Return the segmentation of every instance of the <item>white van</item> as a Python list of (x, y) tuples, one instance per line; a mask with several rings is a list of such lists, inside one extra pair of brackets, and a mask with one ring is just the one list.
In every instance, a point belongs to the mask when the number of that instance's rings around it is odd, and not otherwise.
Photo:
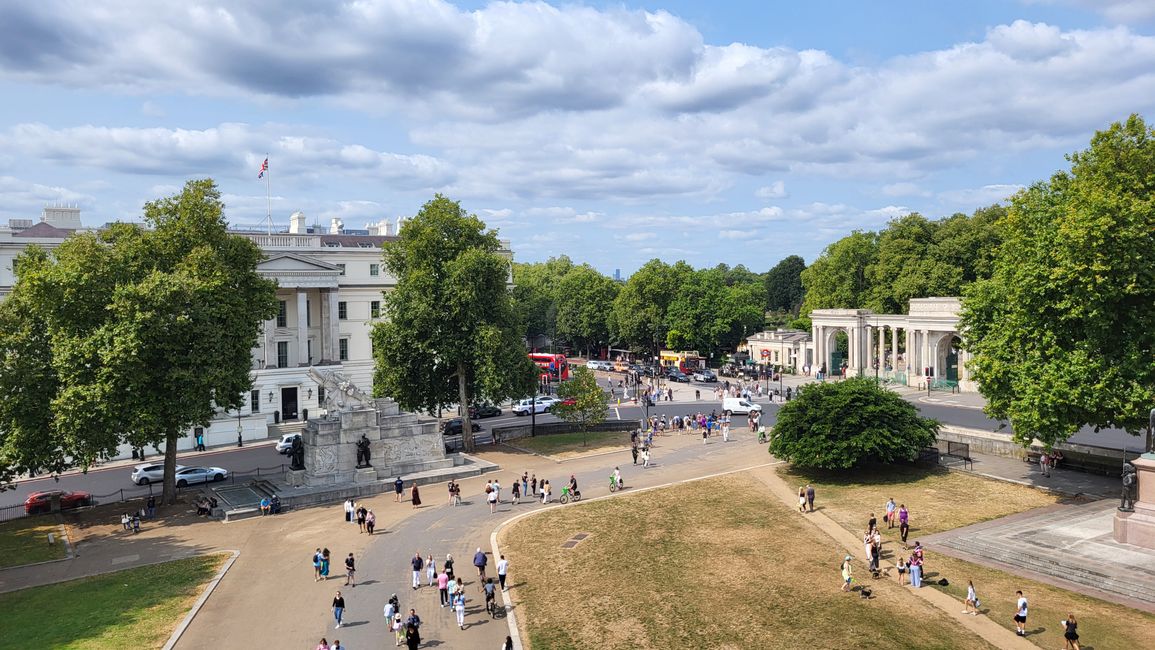
[(747, 414), (753, 411), (762, 411), (762, 405), (750, 401), (744, 398), (737, 398), (727, 397), (723, 399), (723, 411), (728, 414)]

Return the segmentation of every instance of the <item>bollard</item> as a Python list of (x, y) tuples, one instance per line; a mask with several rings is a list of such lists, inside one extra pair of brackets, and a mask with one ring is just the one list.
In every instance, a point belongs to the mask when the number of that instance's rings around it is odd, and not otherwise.
[(51, 532), (47, 534), (48, 542), (50, 546), (55, 544), (55, 534)]

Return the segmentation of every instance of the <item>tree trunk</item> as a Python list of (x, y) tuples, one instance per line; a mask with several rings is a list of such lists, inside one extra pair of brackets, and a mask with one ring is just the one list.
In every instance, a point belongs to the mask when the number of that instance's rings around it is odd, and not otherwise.
[(459, 394), (459, 402), (462, 406), (462, 439), (464, 451), (470, 453), (474, 452), (474, 443), (472, 425), (468, 407), (469, 403), (467, 393), (465, 368), (463, 364), (459, 362), (457, 371)]
[(176, 503), (175, 471), (177, 456), (177, 447), (178, 435), (175, 430), (166, 432), (163, 480), (163, 490), (161, 502), (164, 504), (172, 504)]

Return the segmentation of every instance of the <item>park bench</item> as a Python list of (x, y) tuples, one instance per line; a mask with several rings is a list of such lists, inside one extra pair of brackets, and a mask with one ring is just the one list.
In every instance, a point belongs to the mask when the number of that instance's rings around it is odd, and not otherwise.
[(946, 451), (940, 450), (942, 457), (956, 458), (962, 461), (965, 468), (969, 467), (973, 468), (973, 461), (969, 452), (969, 443), (956, 442), (950, 441), (946, 441)]
[[(1121, 460), (1103, 456), (1098, 456), (1075, 451), (1062, 451), (1063, 456), (1060, 462), (1052, 467), (1095, 474), (1112, 476), (1121, 472)], [(1028, 449), (1023, 457), (1024, 462), (1037, 465), (1042, 454), (1041, 450)]]

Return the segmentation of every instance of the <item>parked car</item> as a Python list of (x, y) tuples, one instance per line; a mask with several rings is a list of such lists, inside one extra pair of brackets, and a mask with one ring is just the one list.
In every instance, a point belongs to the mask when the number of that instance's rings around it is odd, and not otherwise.
[[(164, 465), (162, 461), (161, 463), (155, 463), (143, 464), (135, 466), (131, 474), (131, 479), (134, 484), (139, 485), (147, 485), (153, 482), (158, 482), (163, 480), (164, 470)], [(174, 468), (178, 471), (182, 470), (186, 466), (178, 465)]]
[(667, 375), (667, 379), (670, 381), (684, 383), (690, 383), (690, 377), (681, 371), (676, 369), (670, 371)]
[(728, 414), (747, 414), (753, 411), (762, 411), (762, 405), (754, 403), (744, 398), (737, 398), (727, 397), (723, 399), (723, 411)]
[(552, 398), (547, 398), (543, 396), (535, 399), (526, 398), (515, 404), (512, 410), (515, 415), (520, 416), (525, 416), (531, 413), (546, 413), (553, 404)]
[[(446, 421), (443, 427), (443, 434), (448, 435), (462, 435), (464, 418), (453, 418), (447, 421)], [(471, 429), (473, 432), (477, 432), (481, 431), (481, 427), (475, 422), (471, 422)]]
[(693, 374), (694, 381), (711, 383), (718, 381), (718, 376), (711, 370), (705, 369)]
[(503, 413), (501, 409), (491, 404), (482, 404), (478, 405), (470, 406), (470, 415), (471, 419), (479, 419), (499, 416)]
[(560, 404), (568, 406), (572, 406), (576, 405), (576, 399), (571, 397), (572, 398), (567, 398), (559, 400), (553, 406)]
[(24, 505), (27, 514), (34, 514), (50, 512), (53, 497), (59, 495), (61, 509), (72, 509), (93, 504), (91, 493), (80, 491), (70, 491), (52, 490), (31, 493), (27, 498)]
[(294, 440), (300, 437), (300, 433), (292, 433), (290, 434), (284, 434), (278, 442), (275, 447), (279, 454), (288, 454), (292, 447)]
[(186, 467), (175, 473), (175, 483), (179, 487), (184, 487), (191, 484), (212, 482), (225, 480), (228, 476), (228, 470), (217, 467)]

